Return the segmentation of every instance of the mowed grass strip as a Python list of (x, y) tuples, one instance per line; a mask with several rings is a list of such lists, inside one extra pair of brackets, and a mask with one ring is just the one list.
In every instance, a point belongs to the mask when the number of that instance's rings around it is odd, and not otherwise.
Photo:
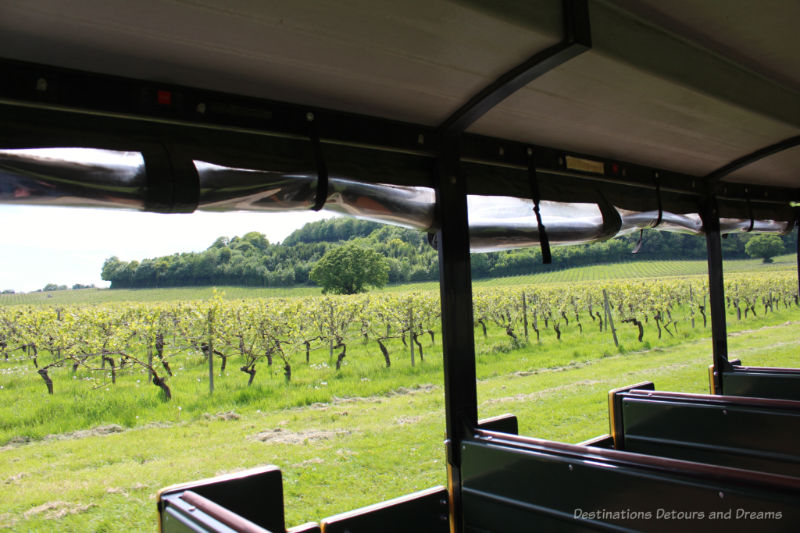
[[(151, 531), (156, 527), (155, 492), (163, 486), (266, 464), (276, 464), (283, 469), (287, 522), (291, 526), (445, 482), (443, 388), (432, 383), (379, 395), (338, 398), (305, 407), (237, 413), (216, 412), (197, 419), (153, 423), (116, 433), (40, 441), (26, 445), (3, 447), (0, 465), (0, 481), (4, 486), (4, 498), (0, 500), (0, 527), (23, 531)], [(712, 345), (706, 337), (670, 346), (596, 358), (538, 370), (529, 361), (514, 372), (493, 373), (489, 364), (479, 367), (478, 395), (481, 417), (510, 412), (519, 416), (522, 434), (574, 443), (607, 432), (606, 393), (612, 388), (646, 380), (654, 381), (658, 390), (707, 391), (707, 370)], [(760, 327), (742, 328), (729, 338), (731, 356), (741, 356), (746, 364), (797, 366), (797, 322), (787, 321)]]

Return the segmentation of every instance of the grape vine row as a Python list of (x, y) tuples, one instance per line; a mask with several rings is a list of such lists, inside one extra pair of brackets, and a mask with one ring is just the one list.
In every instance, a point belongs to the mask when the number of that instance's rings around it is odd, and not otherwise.
[[(165, 400), (171, 398), (169, 380), (173, 373), (173, 362), (183, 356), (204, 358), (209, 363), (209, 387), (213, 392), (214, 364), (224, 373), (231, 358), (236, 361), (248, 387), (256, 380), (260, 368), (279, 364), (286, 381), (291, 381), (293, 366), (311, 363), (311, 352), (321, 351), (338, 372), (346, 361), (348, 347), (360, 342), (391, 368), (397, 354), (390, 353), (391, 340), (402, 341), (412, 365), (425, 360), (438, 339), (440, 311), (438, 293), (429, 291), (409, 293), (380, 293), (368, 295), (226, 300), (219, 294), (206, 301), (150, 304), (142, 303), (47, 307), (13, 306), (0, 307), (0, 358), (15, 358), (33, 368), (52, 395), (56, 387), (49, 372), (54, 368), (71, 367), (73, 373), (80, 369), (110, 377), (113, 384), (119, 374), (133, 370), (148, 373), (150, 382), (159, 388)], [(609, 311), (618, 328), (633, 327), (639, 343), (647, 337), (675, 336), (683, 328), (708, 327), (707, 286), (703, 276), (661, 280), (637, 280), (481, 288), (474, 290), (474, 319), (477, 342), (487, 337), (489, 328), (497, 328), (505, 334), (512, 349), (533, 342), (541, 342), (546, 331), (558, 341), (565, 335), (609, 329)], [(729, 319), (742, 320), (798, 305), (797, 281), (793, 273), (773, 272), (754, 275), (733, 275), (726, 283), (726, 300)]]

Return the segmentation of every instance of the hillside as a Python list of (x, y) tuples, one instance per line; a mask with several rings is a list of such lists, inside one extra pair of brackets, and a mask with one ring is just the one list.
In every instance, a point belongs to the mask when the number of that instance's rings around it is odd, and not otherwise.
[[(214, 285), (257, 287), (286, 287), (310, 285), (309, 272), (326, 251), (344, 242), (353, 242), (376, 251), (385, 257), (389, 268), (389, 284), (438, 280), (437, 252), (428, 244), (426, 235), (418, 231), (350, 218), (341, 217), (310, 223), (292, 233), (283, 243), (270, 243), (262, 233), (251, 232), (239, 237), (218, 237), (205, 251), (178, 254), (127, 262), (112, 256), (104, 262), (101, 279), (111, 282), (112, 289), (129, 288), (195, 287)], [(593, 244), (553, 248), (553, 265), (542, 265), (539, 247), (525, 249), (472, 255), (473, 277), (477, 279), (522, 275), (559, 270), (566, 267), (615, 262), (669, 259), (705, 259), (705, 240), (699, 237), (647, 230), (644, 234), (641, 250), (637, 255), (630, 254), (639, 238), (638, 234)], [(726, 258), (745, 258), (744, 246), (750, 236), (742, 234), (725, 238), (723, 246)], [(793, 239), (788, 236), (784, 238), (785, 252), (793, 252)]]

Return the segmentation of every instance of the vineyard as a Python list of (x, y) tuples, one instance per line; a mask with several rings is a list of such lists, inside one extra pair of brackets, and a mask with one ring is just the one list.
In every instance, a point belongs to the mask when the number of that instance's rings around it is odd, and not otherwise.
[[(0, 511), (0, 526), (47, 532), (56, 526), (63, 531), (140, 531), (152, 528), (153, 495), (159, 488), (191, 478), (201, 478), (269, 463), (286, 468), (287, 522), (295, 524), (443, 482), (441, 439), (444, 430), (438, 295), (437, 291), (385, 292), (353, 297), (302, 296), (243, 300), (220, 294), (195, 302), (22, 305), (0, 306), (0, 330), (3, 336), (0, 374), (0, 449), (4, 454), (0, 479), (9, 489)], [(699, 393), (708, 390), (705, 368), (711, 361), (705, 276), (691, 276), (666, 279), (475, 286), (475, 332), (480, 417), (512, 412), (519, 416), (521, 434), (577, 442), (607, 430), (606, 391), (635, 381), (654, 380), (659, 388)], [(793, 271), (729, 274), (726, 289), (730, 351), (749, 364), (796, 366), (797, 277)]]
[[(90, 389), (116, 386), (119, 382), (133, 379), (153, 385), (149, 393), (167, 402), (172, 399), (185, 369), (205, 367), (205, 385), (210, 393), (222, 379), (246, 388), (256, 383), (286, 382), (317, 383), (344, 372), (366, 376), (377, 369), (425, 364), (426, 358), (440, 358), (438, 339), (439, 308), (438, 293), (429, 291), (368, 295), (226, 300), (218, 293), (208, 300), (191, 302), (110, 304), (91, 306), (70, 305), (47, 307), (16, 306), (0, 307), (0, 354), (6, 389), (31, 376), (39, 376), (42, 393), (57, 394), (62, 383), (81, 379)], [(474, 296), (475, 335), (479, 354), (513, 350), (529, 344), (561, 343), (565, 338), (586, 338), (590, 343), (596, 334), (632, 349), (644, 343), (648, 346), (708, 326), (705, 279), (700, 276), (663, 280), (639, 280), (476, 288)], [(792, 272), (767, 272), (756, 275), (731, 275), (727, 281), (726, 295), (729, 320), (742, 320), (798, 305), (796, 278)]]

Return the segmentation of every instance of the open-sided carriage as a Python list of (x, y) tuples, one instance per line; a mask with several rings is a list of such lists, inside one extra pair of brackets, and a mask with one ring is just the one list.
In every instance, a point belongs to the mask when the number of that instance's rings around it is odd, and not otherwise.
[[(796, 221), (794, 202), (800, 200), (800, 39), (796, 30), (800, 7), (795, 2), (584, 0), (405, 2), (74, 2), (0, 1), (0, 202), (140, 208), (154, 211), (327, 209), (427, 230), (439, 252), (449, 484), (288, 531), (666, 531), (678, 528), (787, 531), (800, 525), (800, 453), (794, 439), (800, 415), (798, 369), (755, 368), (728, 361), (720, 236), (738, 231), (790, 232)], [(550, 245), (590, 242), (653, 227), (706, 236), (713, 346), (709, 396), (663, 392), (647, 382), (609, 393), (610, 434), (576, 446), (517, 435), (513, 416), (478, 421), (469, 251), (540, 245), (546, 261)], [(280, 470), (269, 467), (164, 489), (157, 501), (162, 531), (285, 531)]]

